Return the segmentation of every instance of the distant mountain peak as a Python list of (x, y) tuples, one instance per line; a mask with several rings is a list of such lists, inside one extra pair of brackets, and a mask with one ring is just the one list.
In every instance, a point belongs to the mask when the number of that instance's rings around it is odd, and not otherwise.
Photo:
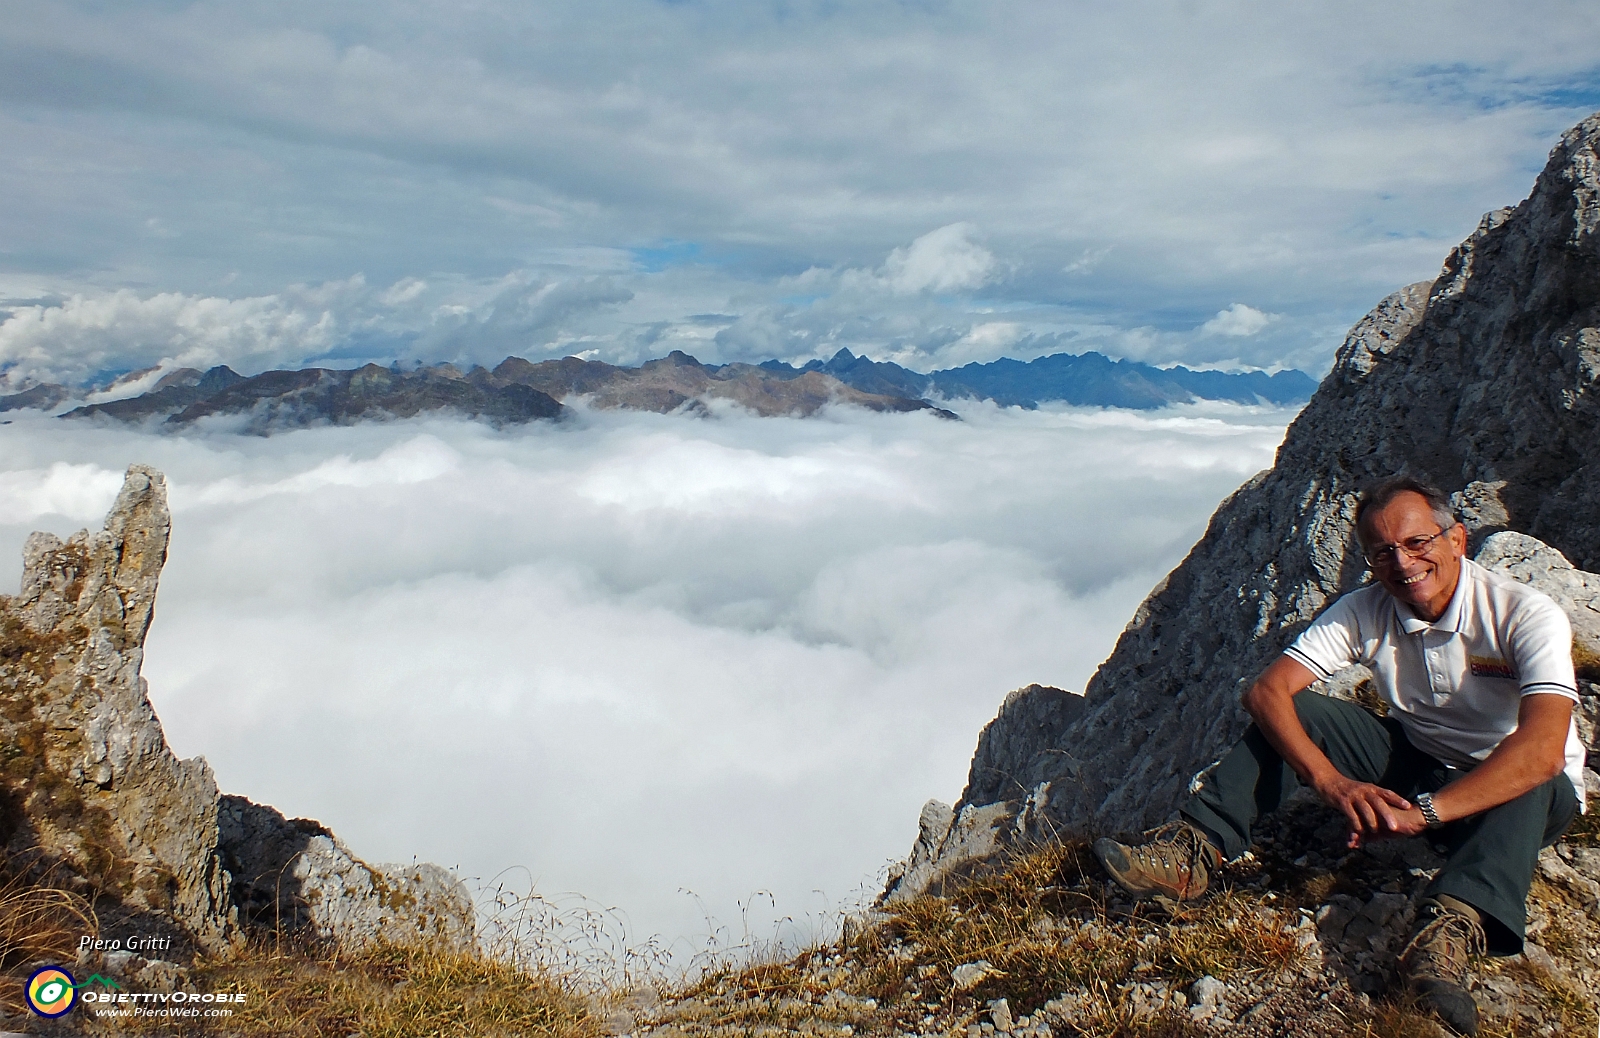
[[(593, 406), (666, 412), (725, 398), (761, 415), (811, 415), (827, 403), (842, 402), (881, 411), (941, 410), (925, 398), (984, 400), (1031, 409), (1048, 402), (1147, 410), (1201, 399), (1282, 405), (1307, 400), (1317, 383), (1300, 371), (1232, 373), (1156, 367), (1137, 361), (1113, 360), (1097, 352), (1052, 355), (1025, 362), (1006, 358), (923, 374), (841, 348), (827, 361), (814, 359), (799, 367), (781, 360), (708, 366), (680, 349), (631, 369), (570, 356), (536, 363), (510, 355), (491, 370), (475, 364), (465, 371), (450, 361), (405, 370), (398, 363), (343, 370), (316, 368), (269, 371), (248, 378), (221, 364), (204, 372), (189, 367), (168, 371), (146, 393), (77, 407), (65, 417), (107, 417), (125, 421), (159, 420), (176, 427), (213, 415), (248, 414), (246, 427), (256, 433), (313, 424), (339, 424), (447, 410), (499, 424), (558, 417), (566, 397), (587, 397)], [(45, 385), (0, 398), (0, 410), (54, 408), (74, 395), (63, 386)], [(157, 369), (122, 376), (127, 386)]]

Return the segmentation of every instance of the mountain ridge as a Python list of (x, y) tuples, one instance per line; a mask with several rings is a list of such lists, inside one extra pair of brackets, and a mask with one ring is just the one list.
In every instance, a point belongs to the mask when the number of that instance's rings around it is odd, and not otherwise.
[(1001, 406), (1037, 407), (1041, 403), (1057, 401), (1077, 405), (1151, 409), (1201, 398), (1249, 404), (1262, 400), (1276, 404), (1302, 402), (1316, 389), (1316, 380), (1294, 368), (1270, 374), (1260, 371), (1234, 373), (1183, 367), (1159, 368), (1139, 361), (1114, 360), (1093, 350), (1083, 354), (1058, 353), (1023, 361), (1005, 357), (922, 374), (890, 362), (876, 362), (842, 348), (828, 361), (813, 360), (798, 368), (780, 361), (765, 361), (759, 366), (776, 373), (821, 371), (866, 391), (921, 396), (935, 394), (949, 401), (961, 399), (992, 400)]
[[(587, 397), (591, 406), (667, 413), (681, 409), (702, 413), (715, 401), (727, 401), (761, 415), (811, 416), (828, 404), (845, 403), (881, 412), (930, 411), (945, 418), (957, 416), (928, 399), (981, 400), (1031, 409), (1048, 402), (1148, 410), (1201, 399), (1282, 405), (1307, 399), (1316, 383), (1300, 371), (1234, 373), (1158, 367), (1094, 354), (1054, 354), (1025, 362), (1007, 358), (924, 374), (841, 350), (827, 361), (813, 360), (800, 367), (783, 362), (705, 364), (679, 350), (632, 368), (573, 357), (533, 362), (511, 355), (491, 370), (477, 365), (464, 372), (451, 363), (403, 369), (369, 364), (355, 369), (306, 368), (273, 370), (246, 377), (221, 364), (206, 371), (186, 367), (167, 372), (145, 393), (74, 407), (61, 417), (153, 421), (176, 428), (216, 415), (244, 415), (246, 430), (260, 434), (313, 424), (338, 424), (446, 410), (501, 425), (562, 416), (568, 397)], [(43, 384), (0, 398), (0, 411), (56, 408), (74, 397), (69, 387)], [(122, 377), (123, 386), (153, 372), (147, 370)]]

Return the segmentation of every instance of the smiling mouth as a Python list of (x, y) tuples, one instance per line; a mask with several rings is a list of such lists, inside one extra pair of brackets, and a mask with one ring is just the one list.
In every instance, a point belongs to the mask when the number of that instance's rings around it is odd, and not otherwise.
[(1414, 585), (1424, 580), (1429, 575), (1425, 572), (1411, 577), (1400, 580), (1399, 583), (1404, 586)]

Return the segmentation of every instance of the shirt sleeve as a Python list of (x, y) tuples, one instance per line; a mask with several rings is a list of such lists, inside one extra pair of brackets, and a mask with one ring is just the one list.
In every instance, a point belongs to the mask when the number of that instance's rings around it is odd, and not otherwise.
[(1353, 664), (1360, 662), (1360, 637), (1358, 619), (1352, 593), (1343, 596), (1316, 618), (1284, 653), (1309, 669), (1320, 678), (1327, 678)]
[(1554, 693), (1578, 700), (1572, 654), (1572, 635), (1570, 622), (1564, 611), (1552, 600), (1541, 594), (1527, 597), (1515, 613), (1508, 633), (1508, 646), (1522, 696), (1537, 693)]

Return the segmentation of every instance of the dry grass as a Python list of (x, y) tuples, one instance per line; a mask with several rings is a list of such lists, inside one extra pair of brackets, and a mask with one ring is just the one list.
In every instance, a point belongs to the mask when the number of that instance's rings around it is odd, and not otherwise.
[[(1292, 895), (1270, 904), (1232, 872), (1211, 896), (1178, 912), (1106, 899), (1107, 883), (1083, 841), (1037, 848), (942, 895), (912, 899), (841, 939), (780, 958), (777, 952), (723, 961), (668, 993), (665, 1022), (680, 1036), (840, 1032), (848, 1024), (858, 1035), (961, 1030), (984, 1019), (990, 1000), (1005, 998), (1015, 1016), (1034, 1016), (1046, 1003), (1065, 996), (1072, 1007), (1054, 1018), (1057, 1038), (1192, 1038), (1214, 1032), (1195, 1022), (1180, 1004), (1142, 1001), (1137, 992), (1177, 991), (1206, 975), (1259, 991), (1302, 989), (1290, 1001), (1315, 1019), (1286, 1016), (1307, 1034), (1434, 1038), (1438, 1023), (1397, 994), (1375, 1002), (1323, 1001), (1298, 971), (1307, 964), (1293, 928), (1299, 898)], [(616, 914), (585, 902), (576, 906), (502, 888), (484, 911), (486, 952), (384, 946), (346, 956), (284, 937), (261, 936), (245, 953), (227, 961), (198, 961), (185, 985), (193, 990), (246, 992), (229, 1019), (186, 1021), (183, 1034), (255, 1037), (361, 1034), (365, 1038), (537, 1036), (599, 1038), (622, 993), (665, 976), (666, 961), (653, 942), (633, 949)], [(72, 962), (78, 934), (96, 931), (94, 916), (81, 897), (16, 881), (0, 886), (0, 932), (11, 969), (38, 959)], [(1560, 1034), (1594, 1034), (1596, 1020), (1590, 997), (1565, 978), (1519, 962), (1484, 967), (1515, 978), (1528, 1001), (1527, 1012), (1508, 1022), (1485, 1019), (1483, 1038), (1522, 1038), (1535, 1032), (1527, 1020), (1556, 1023)], [(118, 1018), (114, 1033), (173, 1034), (169, 1020)], [(955, 971), (983, 959), (994, 971), (965, 990), (956, 990)], [(1540, 939), (1559, 955), (1582, 936), (1553, 926)], [(1308, 878), (1302, 893), (1313, 902), (1330, 894), (1337, 877)], [(114, 1022), (95, 1023), (87, 1005), (76, 1022), (96, 1034)], [(1561, 892), (1539, 881), (1535, 898), (1559, 898)], [(20, 988), (7, 992), (9, 1009), (20, 1010)]]
[(97, 932), (98, 924), (92, 907), (86, 899), (72, 892), (32, 881), (18, 871), (0, 871), (0, 1004), (7, 1014), (27, 1014), (24, 996), (25, 978), (35, 965), (73, 962), (80, 934)]
[[(1133, 1013), (1122, 990), (1132, 982), (1159, 982), (1178, 988), (1208, 974), (1221, 980), (1240, 973), (1271, 974), (1299, 966), (1303, 954), (1280, 914), (1224, 890), (1175, 918), (1156, 908), (1116, 917), (1102, 897), (1103, 880), (1083, 841), (1041, 847), (943, 897), (924, 896), (898, 906), (886, 920), (843, 949), (860, 964), (849, 986), (853, 994), (873, 999), (895, 1016), (920, 1019), (926, 1013), (960, 1018), (993, 999), (1005, 998), (1014, 1012), (1028, 1015), (1065, 991), (1088, 991), (1091, 1003), (1078, 1014), (1098, 1034), (1183, 1035), (1194, 1030), (1186, 1015)], [(953, 973), (960, 966), (983, 959), (996, 971), (965, 992), (955, 992)]]
[[(972, 879), (958, 889), (910, 900), (844, 940), (780, 962), (766, 961), (705, 976), (672, 996), (677, 1006), (666, 1016), (676, 1034), (714, 1036), (819, 1030), (851, 1024), (857, 1034), (956, 1033), (985, 1019), (990, 1000), (1005, 998), (1014, 1015), (1034, 1017), (1043, 1005), (1065, 996), (1052, 1020), (1057, 1037), (1182, 1038), (1217, 1032), (1193, 1020), (1184, 1008), (1135, 999), (1136, 984), (1154, 992), (1179, 990), (1206, 975), (1281, 997), (1272, 1010), (1273, 1033), (1374, 1038), (1435, 1038), (1444, 1034), (1437, 1019), (1392, 985), (1388, 994), (1370, 1001), (1349, 987), (1338, 971), (1301, 973), (1305, 956), (1289, 925), (1301, 904), (1315, 905), (1351, 882), (1334, 873), (1309, 876), (1294, 890), (1273, 883), (1280, 899), (1270, 902), (1248, 885), (1221, 889), (1178, 914), (1105, 900), (1106, 881), (1082, 842), (1044, 847)], [(1528, 1038), (1537, 1033), (1595, 1034), (1597, 1022), (1591, 1000), (1565, 977), (1543, 972), (1536, 966), (1487, 959), (1480, 967), (1486, 977), (1501, 972), (1518, 983), (1526, 1003), (1512, 1019), (1484, 1016), (1483, 1038)], [(955, 991), (955, 969), (982, 959), (996, 971), (965, 991)], [(1560, 955), (1577, 933), (1551, 930), (1541, 937)], [(1540, 882), (1533, 895), (1559, 894)]]
[[(197, 961), (184, 986), (191, 991), (244, 992), (249, 997), (226, 1018), (185, 1020), (182, 1034), (239, 1036), (243, 1038), (363, 1034), (364, 1038), (540, 1036), (555, 1038), (595, 1038), (602, 1033), (588, 997), (563, 977), (477, 951), (381, 946), (357, 955), (340, 955), (281, 936), (264, 935), (229, 961)], [(13, 1018), (30, 1019), (23, 997), (23, 980), (37, 963), (73, 964), (81, 935), (99, 933), (99, 923), (88, 899), (71, 892), (14, 872), (0, 874), (0, 1005)], [(90, 1032), (172, 1034), (175, 1024), (163, 1018), (123, 1017), (97, 1022), (92, 1006), (76, 1008), (71, 1023)]]
[(1600, 847), (1600, 803), (1595, 803), (1589, 813), (1577, 815), (1572, 823), (1562, 837), (1563, 841), (1575, 846)]
[(1594, 648), (1575, 637), (1572, 646), (1572, 654), (1576, 676), (1581, 680), (1593, 682), (1600, 682), (1600, 653)]
[[(245, 991), (248, 1000), (212, 1030), (198, 1022), (189, 1033), (250, 1036), (362, 1034), (366, 1038), (544, 1035), (560, 1038), (594, 1038), (602, 1032), (585, 998), (553, 977), (530, 973), (480, 954), (428, 948), (381, 946), (356, 956), (324, 957), (305, 951), (285, 951), (263, 947), (228, 963), (201, 963), (192, 976), (197, 990)], [(152, 1023), (147, 1030), (158, 1033), (162, 1026)]]
[(474, 902), (479, 906), (478, 943), (488, 957), (534, 975), (562, 977), (592, 993), (625, 991), (653, 983), (667, 974), (672, 954), (655, 936), (642, 941), (633, 939), (626, 920), (618, 911), (579, 895), (552, 896), (539, 893), (525, 869), (500, 875), (478, 894)]
[(1371, 679), (1365, 679), (1358, 683), (1351, 691), (1352, 698), (1355, 703), (1370, 710), (1379, 716), (1387, 716), (1389, 709), (1389, 704), (1378, 695), (1376, 686)]

